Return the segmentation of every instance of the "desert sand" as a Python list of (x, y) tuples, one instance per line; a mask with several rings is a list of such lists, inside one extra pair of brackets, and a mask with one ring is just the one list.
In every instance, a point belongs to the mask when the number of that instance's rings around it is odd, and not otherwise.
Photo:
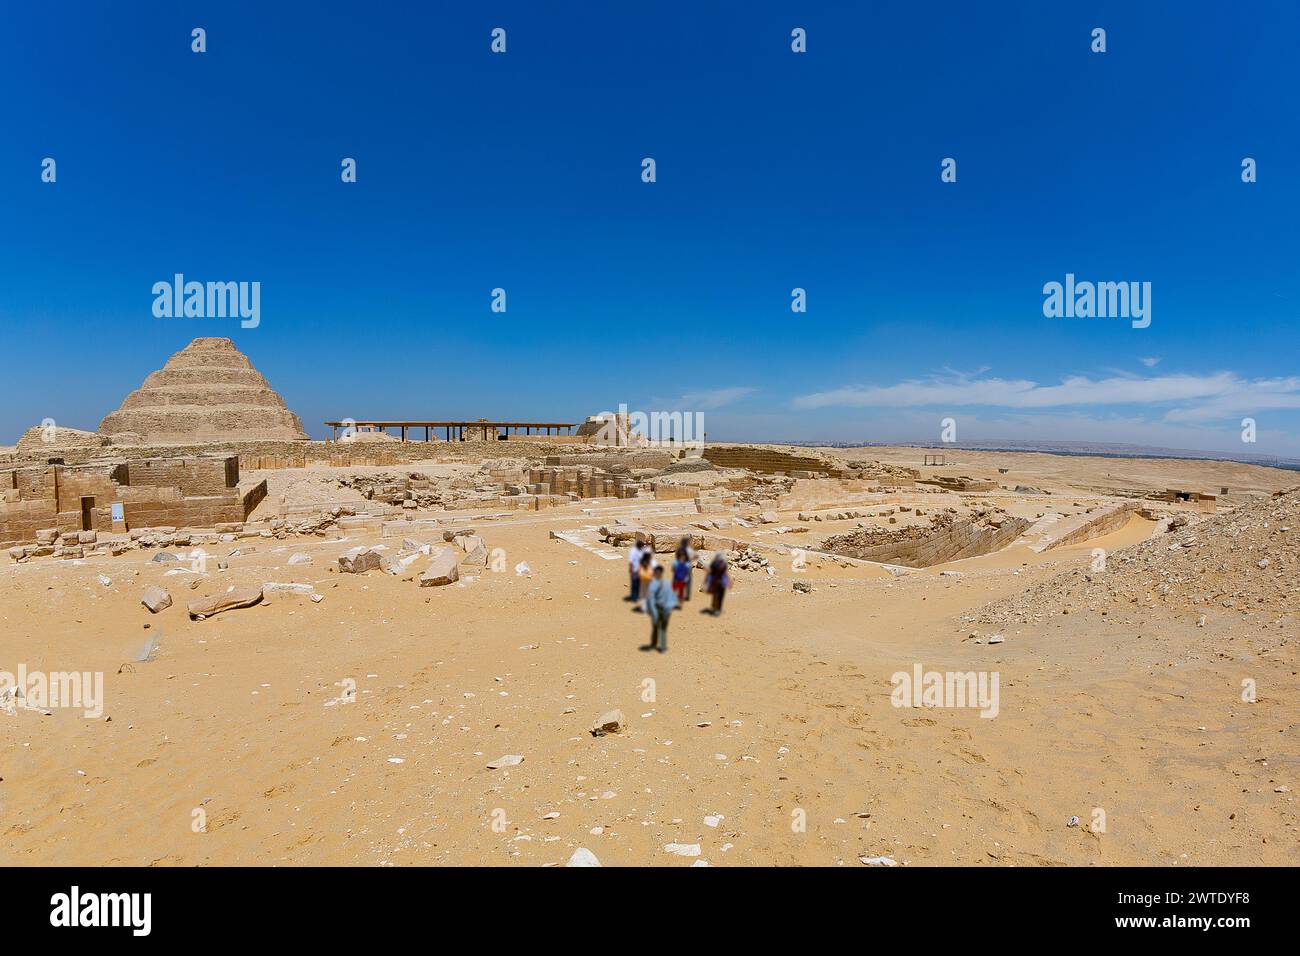
[[(23, 865), (563, 865), (582, 847), (607, 865), (857, 865), (883, 857), (902, 865), (1294, 865), (1300, 862), (1296, 739), (1300, 715), (1297, 496), (1269, 497), (1297, 483), (1295, 474), (1229, 463), (1143, 462), (966, 452), (951, 474), (993, 473), (1061, 495), (1116, 494), (1174, 486), (1233, 487), (1218, 513), (1175, 532), (1192, 543), (1169, 552), (1174, 533), (1136, 512), (1107, 534), (1039, 553), (1023, 545), (928, 568), (896, 569), (810, 553), (802, 571), (780, 550), (769, 554), (772, 571), (737, 569), (723, 616), (705, 615), (700, 593), (671, 619), (668, 654), (639, 652), (650, 624), (626, 602), (626, 558), (597, 540), (593, 529), (619, 521), (689, 522), (700, 518), (691, 500), (591, 499), (543, 511), (439, 511), (446, 528), (472, 527), (505, 560), (443, 588), (418, 587), (419, 565), (407, 573), (340, 574), (337, 556), (358, 545), (398, 549), (401, 540), (360, 526), (303, 537), (243, 539), (208, 549), (229, 567), (196, 573), (142, 550), (70, 560), (26, 560), (0, 568), (0, 659), (5, 667), (104, 672), (103, 716), (63, 708), (0, 715), (2, 862)], [(893, 706), (891, 676), (919, 664), (936, 671), (997, 671), (1001, 684), (996, 718), (970, 708)], [(191, 621), (185, 601), (270, 582), (308, 583), (323, 599), (282, 592), (255, 606)], [(330, 498), (331, 468), (267, 472), (272, 497)], [(856, 522), (829, 518), (810, 530), (747, 535), (805, 549)], [(838, 457), (917, 463), (918, 449), (837, 450)], [(1160, 589), (1166, 554), (1184, 560), (1181, 575), (1207, 584)], [(1249, 604), (1232, 601), (1244, 569), (1267, 560)], [(153, 616), (139, 602), (147, 585), (168, 589), (175, 604)], [(621, 732), (592, 736), (595, 718), (617, 707), (627, 720)], [(1002, 505), (1033, 520), (1043, 500), (998, 493)], [(1251, 525), (1249, 548), (1229, 561), (1240, 522)], [(473, 466), (427, 463), (402, 468), (452, 474)], [(1108, 554), (1104, 573), (1091, 569), (1098, 547)], [(1242, 680), (1254, 681), (1258, 697), (1243, 701)], [(489, 769), (504, 754), (523, 761)], [(783, 512), (780, 526), (807, 525)]]

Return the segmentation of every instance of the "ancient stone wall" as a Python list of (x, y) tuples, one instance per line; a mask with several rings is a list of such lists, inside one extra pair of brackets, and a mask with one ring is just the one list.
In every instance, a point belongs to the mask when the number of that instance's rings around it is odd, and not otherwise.
[(239, 459), (234, 456), (185, 457), (151, 458), (131, 461), (124, 464), (124, 474), (120, 480), (133, 487), (175, 487), (185, 496), (221, 496), (237, 486), (239, 478)]
[(581, 498), (607, 497), (624, 498), (637, 496), (643, 487), (642, 483), (634, 481), (628, 474), (613, 474), (596, 471), (593, 466), (585, 465), (564, 467), (548, 466), (528, 469), (525, 493), (537, 495), (565, 495), (574, 494)]
[(965, 476), (935, 476), (927, 479), (920, 479), (919, 483), (937, 486), (946, 490), (961, 492), (980, 492), (997, 490), (1000, 486), (992, 480)]
[(1134, 502), (1121, 502), (1103, 507), (1099, 512), (1082, 522), (1080, 526), (1050, 541), (1040, 550), (1048, 550), (1073, 544), (1103, 535), (1124, 526), (1141, 506)]
[(219, 523), (243, 521), (266, 493), (266, 481), (248, 482), (240, 488), (238, 459), (234, 456), (209, 456), (187, 459), (147, 459), (133, 462), (105, 461), (74, 465), (32, 465), (0, 472), (0, 547), (35, 541), (38, 531), (56, 529), (63, 534), (85, 530), (107, 533), (113, 531), (112, 505), (120, 502), (128, 528), (168, 526), (175, 527), (208, 527)]
[[(322, 465), (344, 467), (390, 467), (424, 460), (477, 462), (506, 455), (523, 458), (553, 458), (566, 464), (600, 464), (587, 458), (588, 445), (557, 445), (534, 437), (530, 439), (512, 439), (508, 441), (354, 443), (319, 441), (232, 441), (130, 446), (113, 444), (109, 453), (115, 457), (130, 460), (163, 457), (182, 457), (216, 454), (238, 456), (242, 470), (290, 468)], [(69, 449), (59, 449), (58, 455), (68, 464), (82, 463), (104, 453), (103, 449)], [(0, 457), (0, 468), (46, 462), (48, 455), (15, 453)], [(612, 452), (592, 457), (628, 462), (631, 467), (658, 467), (629, 456), (640, 456), (641, 452)]]
[(708, 445), (701, 454), (718, 468), (742, 468), (759, 473), (774, 474), (811, 473), (801, 477), (815, 477), (821, 475), (833, 477), (846, 477), (849, 471), (836, 461), (819, 455), (798, 453), (765, 446), (727, 445)]
[[(659, 449), (636, 449), (614, 450), (602, 452), (589, 452), (579, 449), (564, 455), (548, 454), (545, 463), (552, 466), (590, 465), (607, 471), (619, 467), (665, 469), (676, 459), (672, 452)], [(510, 453), (515, 454), (515, 450), (512, 446)]]

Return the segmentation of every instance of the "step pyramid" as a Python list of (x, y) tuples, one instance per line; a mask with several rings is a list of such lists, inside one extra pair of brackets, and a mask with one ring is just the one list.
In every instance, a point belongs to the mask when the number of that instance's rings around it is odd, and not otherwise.
[(129, 393), (118, 409), (106, 416), (98, 430), (118, 444), (183, 444), (285, 440), (308, 440), (300, 420), (228, 337), (199, 337), (169, 358), (163, 368), (148, 375), (141, 387)]

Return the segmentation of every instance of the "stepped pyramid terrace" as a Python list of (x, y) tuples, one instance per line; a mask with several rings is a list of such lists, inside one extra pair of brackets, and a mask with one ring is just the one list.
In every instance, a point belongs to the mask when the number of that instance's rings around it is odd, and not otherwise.
[(299, 419), (228, 337), (197, 338), (170, 358), (160, 370), (154, 372), (100, 423), (99, 432), (119, 444), (183, 444), (199, 442), (301, 440), (308, 438)]

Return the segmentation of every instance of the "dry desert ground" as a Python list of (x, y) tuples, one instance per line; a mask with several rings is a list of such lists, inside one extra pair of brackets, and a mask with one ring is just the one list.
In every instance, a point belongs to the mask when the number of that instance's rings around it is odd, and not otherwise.
[[(585, 848), (604, 865), (859, 865), (884, 858), (902, 865), (1295, 865), (1300, 862), (1297, 761), (1300, 714), (1300, 508), (1296, 473), (1236, 464), (970, 452), (945, 471), (1002, 482), (991, 491), (879, 490), (832, 508), (792, 507), (758, 519), (740, 509), (701, 512), (693, 498), (588, 498), (541, 510), (403, 508), (368, 521), (366, 497), (337, 479), (397, 472), (473, 482), (481, 464), (433, 459), (392, 468), (267, 470), (266, 513), (348, 503), (354, 516), (312, 533), (229, 535), (196, 572), (187, 546), (15, 561), (0, 569), (0, 661), (33, 669), (103, 672), (103, 714), (20, 707), (0, 716), (0, 861), (7, 865), (564, 865)], [(996, 508), (1037, 528), (1052, 508), (1066, 521), (1101, 505), (1175, 486), (1217, 491), (1231, 487), (1212, 514), (1144, 498), (1106, 532), (1037, 551), (1032, 534), (990, 553), (912, 569), (822, 553), (827, 537), (893, 533), (921, 510)], [(720, 535), (755, 546), (733, 556), (733, 587), (721, 616), (703, 615), (704, 594), (672, 616), (668, 654), (639, 652), (650, 626), (624, 599), (628, 574), (619, 532), (657, 528), (699, 531), (706, 557)], [(997, 716), (969, 707), (894, 707), (892, 674), (924, 670), (998, 674)], [(421, 545), (473, 529), (492, 557), (445, 587), (420, 587)], [(260, 604), (191, 620), (187, 601), (272, 582), (305, 584), (304, 593), (268, 591)], [(352, 548), (377, 546), (388, 557), (415, 552), (420, 563), (344, 574), (337, 559)], [(837, 449), (839, 459), (918, 466), (920, 449)], [(169, 591), (174, 604), (151, 615), (140, 596), (151, 584)], [(616, 708), (625, 716), (620, 731), (593, 736), (595, 719)]]

